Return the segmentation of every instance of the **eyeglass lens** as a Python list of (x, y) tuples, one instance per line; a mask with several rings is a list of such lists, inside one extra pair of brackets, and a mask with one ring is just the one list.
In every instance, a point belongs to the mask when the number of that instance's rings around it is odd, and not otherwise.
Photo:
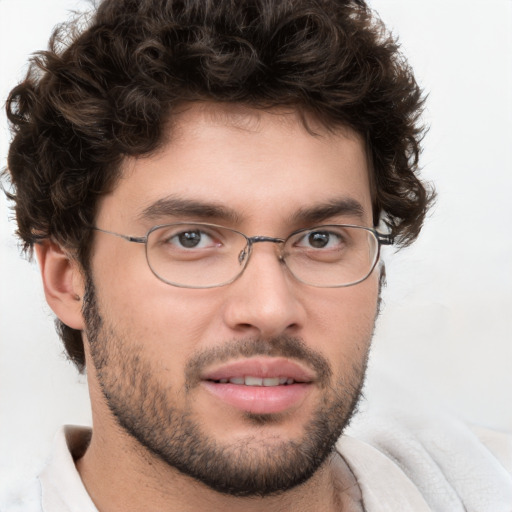
[[(231, 229), (209, 224), (187, 224), (182, 223), (157, 227), (149, 232), (146, 246), (147, 260), (152, 271), (163, 281), (178, 286), (196, 288), (204, 288), (224, 285), (233, 281), (242, 273), (249, 259), (251, 248), (251, 240), (241, 233)], [(355, 284), (366, 278), (374, 268), (379, 252), (379, 243), (373, 231), (363, 227), (338, 225), (326, 225), (303, 230), (294, 233), (281, 244), (281, 257), (291, 273), (300, 281), (314, 286), (325, 287), (337, 287)]]

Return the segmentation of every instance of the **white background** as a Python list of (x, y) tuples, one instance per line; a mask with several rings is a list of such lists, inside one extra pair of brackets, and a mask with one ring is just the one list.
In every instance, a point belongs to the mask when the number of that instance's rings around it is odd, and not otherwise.
[[(430, 94), (425, 119), (431, 125), (422, 159), (423, 175), (435, 182), (439, 197), (419, 241), (411, 248), (387, 257), (388, 288), (384, 291), (385, 307), (377, 329), (369, 379), (378, 386), (381, 378), (387, 378), (417, 392), (418, 401), (437, 400), (468, 421), (512, 431), (512, 231), (510, 224), (512, 205), (512, 0), (373, 0), (372, 5), (400, 38), (402, 47), (416, 71), (417, 79)], [(42, 463), (56, 428), (63, 423), (89, 423), (89, 407), (85, 382), (63, 355), (61, 345), (53, 329), (52, 315), (44, 300), (36, 264), (21, 260), (6, 199), (0, 196), (0, 481), (7, 482), (15, 473), (32, 471)], [(23, 75), (28, 54), (45, 47), (51, 27), (67, 18), (67, 11), (85, 4), (77, 0), (0, 0), (0, 101)], [(9, 137), (3, 112), (0, 121), (0, 166), (5, 166)]]

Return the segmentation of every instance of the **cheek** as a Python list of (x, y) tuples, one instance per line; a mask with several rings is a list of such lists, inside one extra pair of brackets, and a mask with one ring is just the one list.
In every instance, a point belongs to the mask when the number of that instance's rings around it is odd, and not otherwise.
[(211, 290), (191, 290), (174, 287), (160, 281), (147, 268), (145, 257), (142, 261), (104, 270), (94, 276), (96, 284), (100, 310), (109, 324), (123, 337), (125, 344), (143, 346), (145, 357), (164, 369), (175, 368), (186, 361), (194, 350), (204, 341), (206, 331), (212, 328), (216, 320), (215, 312), (220, 309)]
[(373, 329), (374, 320), (376, 316), (379, 294), (379, 287), (378, 278), (373, 276), (359, 284), (345, 288), (323, 289), (320, 294), (311, 297), (309, 310), (318, 318), (321, 324), (333, 331), (352, 331), (369, 327)]
[(315, 335), (324, 340), (325, 345), (322, 349), (332, 357), (346, 361), (366, 354), (370, 344), (376, 320), (379, 292), (378, 278), (372, 275), (365, 281), (351, 287), (329, 290), (325, 289), (310, 298), (308, 310), (309, 325), (305, 328), (310, 337), (314, 339)]

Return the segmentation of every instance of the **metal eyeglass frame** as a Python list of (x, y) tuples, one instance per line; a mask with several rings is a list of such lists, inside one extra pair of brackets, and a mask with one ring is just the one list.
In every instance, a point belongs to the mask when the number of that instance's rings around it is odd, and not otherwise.
[[(348, 284), (336, 285), (317, 285), (306, 282), (296, 276), (294, 272), (289, 268), (281, 253), (278, 258), (286, 267), (292, 276), (298, 281), (309, 286), (324, 288), (341, 288), (355, 285), (367, 279), (371, 274), (380, 258), (380, 250), (382, 245), (394, 245), (394, 239), (393, 234), (384, 234), (377, 231), (376, 229), (362, 226), (347, 224), (330, 224), (315, 226), (308, 228), (302, 228), (293, 232), (285, 238), (280, 238), (265, 236), (255, 236), (249, 237), (240, 231), (220, 225), (210, 223), (192, 222), (179, 222), (173, 223), (156, 225), (152, 227), (147, 231), (146, 235), (141, 237), (126, 235), (92, 226), (89, 229), (112, 235), (133, 243), (144, 244), (147, 264), (152, 272), (158, 279), (167, 284), (181, 288), (198, 289), (204, 289), (220, 287), (230, 284), (239, 278), (243, 273), (247, 267), (252, 252), (252, 248), (255, 243), (267, 242), (279, 244), (285, 244), (288, 239), (304, 231), (308, 231), (331, 226), (354, 228), (365, 230), (373, 234), (378, 244), (375, 260), (368, 272), (364, 277), (354, 282)], [(236, 233), (244, 237), (247, 242), (246, 249), (240, 252), (238, 259), (240, 264), (245, 263), (240, 272), (231, 279), (225, 282), (219, 284), (203, 286), (190, 285), (186, 285), (169, 281), (160, 276), (153, 268), (148, 257), (148, 247), (147, 242), (151, 233), (162, 228), (181, 225), (187, 225), (202, 226), (225, 229)]]

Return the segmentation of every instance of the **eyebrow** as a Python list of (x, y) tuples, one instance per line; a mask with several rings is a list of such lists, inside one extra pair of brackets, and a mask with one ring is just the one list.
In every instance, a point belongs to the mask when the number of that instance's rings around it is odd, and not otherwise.
[(310, 224), (322, 222), (330, 218), (337, 216), (351, 216), (363, 220), (366, 212), (360, 202), (352, 198), (341, 198), (331, 200), (326, 203), (308, 208), (301, 208), (292, 217), (293, 221), (299, 224)]
[(150, 220), (165, 217), (182, 217), (184, 216), (197, 218), (205, 220), (214, 218), (215, 219), (236, 223), (240, 218), (238, 214), (233, 210), (222, 205), (214, 203), (207, 203), (199, 201), (181, 198), (174, 196), (169, 196), (158, 200), (147, 207), (137, 217), (142, 220), (146, 219)]
[[(241, 222), (241, 217), (236, 211), (220, 204), (169, 196), (158, 200), (145, 208), (137, 217), (142, 220), (153, 220), (165, 217), (192, 217), (203, 220), (218, 220), (235, 224)], [(336, 216), (351, 216), (362, 220), (365, 216), (365, 209), (358, 201), (352, 198), (340, 198), (307, 208), (302, 208), (295, 212), (291, 217), (292, 222), (303, 225), (317, 223)]]

